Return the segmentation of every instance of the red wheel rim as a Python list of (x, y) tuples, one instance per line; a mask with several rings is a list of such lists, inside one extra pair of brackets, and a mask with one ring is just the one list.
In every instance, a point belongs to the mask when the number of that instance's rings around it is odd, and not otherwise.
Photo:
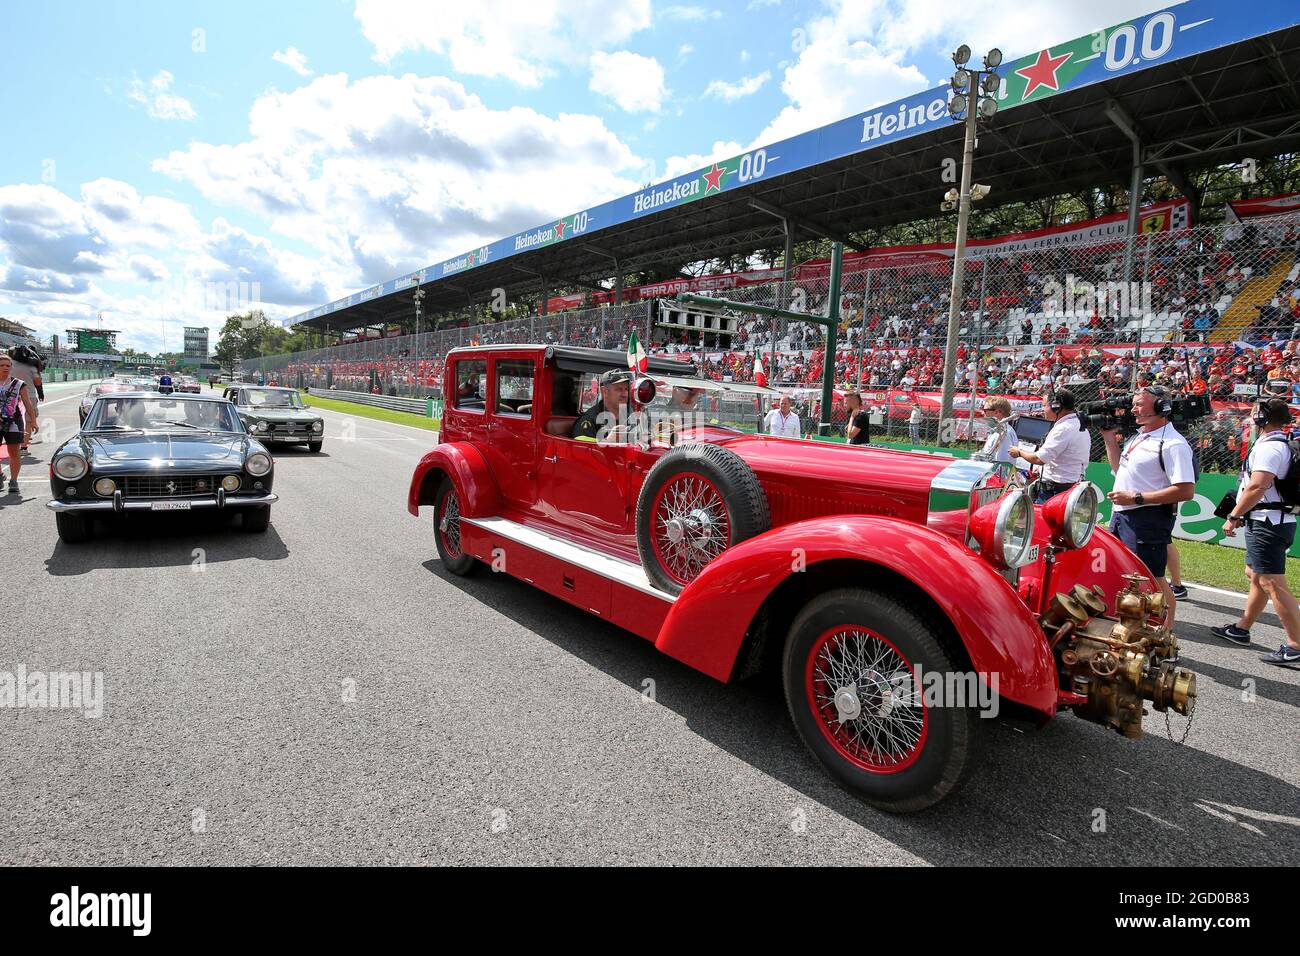
[(805, 684), (807, 699), (820, 731), (843, 758), (863, 770), (882, 774), (897, 773), (912, 765), (924, 750), (928, 726), (928, 712), (912, 665), (891, 641), (860, 625), (842, 625), (826, 630), (814, 643), (807, 657)]
[(706, 565), (724, 551), (730, 542), (731, 530), (729, 513), (722, 495), (710, 480), (695, 472), (685, 472), (672, 477), (659, 489), (653, 502), (651, 532), (654, 554), (661, 568), (676, 583), (684, 585), (693, 580)]
[(458, 558), (462, 556), (460, 526), (460, 511), (458, 498), (454, 490), (450, 490), (443, 496), (437, 517), (437, 532), (445, 553), (452, 558)]

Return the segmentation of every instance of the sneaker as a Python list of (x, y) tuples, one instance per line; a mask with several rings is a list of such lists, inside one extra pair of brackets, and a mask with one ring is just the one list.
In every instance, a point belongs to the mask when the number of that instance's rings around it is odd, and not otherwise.
[(1181, 584), (1171, 584), (1169, 585), (1173, 595), (1178, 599), (1186, 599), (1189, 594), (1187, 587)]
[(1283, 666), (1295, 664), (1300, 664), (1300, 649), (1294, 648), (1286, 643), (1282, 643), (1278, 650), (1262, 657), (1261, 660), (1266, 663)]
[(1249, 646), (1251, 642), (1250, 637), (1250, 632), (1233, 625), (1227, 625), (1210, 628), (1213, 634), (1240, 646)]
[(20, 493), (19, 485), (17, 480), (11, 479), (8, 486), (8, 494), (15, 495)]

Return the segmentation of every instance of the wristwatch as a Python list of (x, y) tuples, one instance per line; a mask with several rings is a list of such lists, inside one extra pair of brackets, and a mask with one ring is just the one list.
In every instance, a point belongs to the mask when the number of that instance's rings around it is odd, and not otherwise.
[(1134, 496), (1134, 504), (1140, 506), (1144, 505), (1144, 497), (1141, 492), (1137, 492)]

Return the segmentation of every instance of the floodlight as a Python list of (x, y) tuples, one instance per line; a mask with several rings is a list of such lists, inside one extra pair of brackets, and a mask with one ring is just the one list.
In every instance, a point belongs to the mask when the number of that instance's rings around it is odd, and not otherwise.
[(982, 85), (985, 93), (992, 94), (997, 92), (1000, 87), (1000, 77), (994, 73), (987, 73), (984, 77)]
[(973, 184), (970, 191), (971, 201), (977, 201), (982, 200), (991, 192), (991, 188), (987, 185), (977, 184)]
[(944, 197), (945, 201), (955, 203), (960, 197), (958, 189), (954, 187), (948, 190)]
[(952, 89), (959, 92), (964, 91), (969, 87), (970, 81), (970, 72), (964, 69), (958, 69), (953, 75), (950, 81)]
[(984, 64), (987, 69), (995, 69), (1002, 64), (1003, 57), (1002, 52), (997, 48), (993, 48), (984, 56)]
[(991, 97), (985, 97), (979, 101), (979, 113), (985, 119), (990, 119), (997, 111), (998, 105), (995, 99)]
[(959, 67), (963, 66), (970, 60), (971, 51), (968, 45), (962, 43), (952, 55), (953, 63)]
[(949, 112), (955, 117), (965, 112), (967, 108), (967, 97), (962, 94), (956, 94), (951, 99), (949, 103)]

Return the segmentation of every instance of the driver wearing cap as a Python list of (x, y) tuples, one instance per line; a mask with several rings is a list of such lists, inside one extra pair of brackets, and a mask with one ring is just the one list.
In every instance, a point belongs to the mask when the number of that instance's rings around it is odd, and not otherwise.
[(574, 423), (571, 434), (574, 439), (581, 441), (596, 442), (612, 428), (624, 423), (630, 395), (630, 389), (634, 376), (630, 369), (612, 369), (599, 376), (600, 399), (582, 413)]

